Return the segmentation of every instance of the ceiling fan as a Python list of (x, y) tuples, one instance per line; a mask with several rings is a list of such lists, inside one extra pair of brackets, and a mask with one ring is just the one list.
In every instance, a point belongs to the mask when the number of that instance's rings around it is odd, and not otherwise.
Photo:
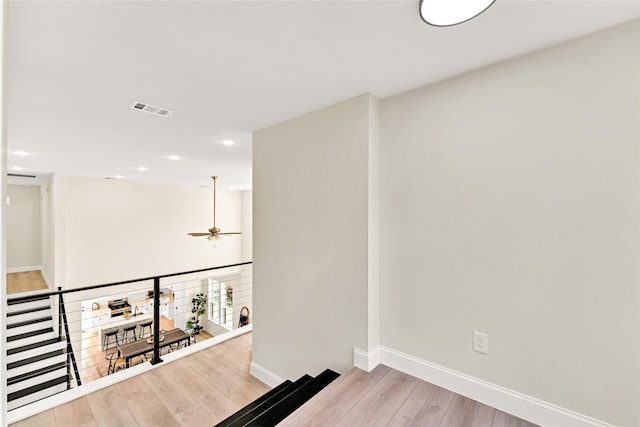
[(216, 186), (217, 176), (212, 176), (213, 182), (213, 195), (214, 193), (213, 202), (213, 227), (208, 229), (208, 232), (202, 233), (189, 233), (187, 234), (193, 237), (204, 237), (206, 236), (208, 240), (212, 241), (216, 240), (220, 240), (222, 236), (228, 235), (232, 235), (241, 234), (241, 232), (229, 232), (221, 233), (220, 229), (216, 227), (216, 220), (215, 222), (216, 214)]

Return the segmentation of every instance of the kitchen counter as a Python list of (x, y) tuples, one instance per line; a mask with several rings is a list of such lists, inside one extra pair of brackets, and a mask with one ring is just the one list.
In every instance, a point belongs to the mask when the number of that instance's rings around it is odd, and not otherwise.
[(136, 316), (131, 315), (128, 319), (123, 316), (111, 317), (99, 322), (98, 327), (98, 337), (100, 348), (103, 351), (103, 334), (115, 330), (119, 330), (118, 337), (119, 342), (121, 342), (123, 333), (122, 328), (127, 326), (138, 325), (149, 321), (153, 321), (153, 314), (140, 314)]

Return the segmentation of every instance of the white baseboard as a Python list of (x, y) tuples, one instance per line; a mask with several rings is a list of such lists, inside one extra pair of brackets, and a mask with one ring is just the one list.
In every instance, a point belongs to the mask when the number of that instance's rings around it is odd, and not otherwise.
[(38, 270), (42, 271), (43, 270), (43, 266), (39, 265), (40, 266), (33, 266), (17, 267), (7, 268), (7, 273), (14, 273), (32, 271)]
[(470, 376), (380, 345), (376, 350), (369, 353), (356, 349), (354, 351), (354, 364), (361, 369), (369, 371), (379, 363), (439, 386), (464, 396), (496, 408), (502, 411), (542, 426), (585, 427), (612, 427), (612, 425), (575, 412)]
[(47, 287), (51, 290), (55, 290), (48, 278), (44, 270), (45, 269), (40, 269), (43, 279), (47, 285)]
[(364, 351), (356, 348), (354, 350), (354, 365), (359, 368), (367, 372), (371, 372), (380, 362), (380, 354), (379, 347), (376, 347), (373, 351), (369, 352)]
[(285, 381), (285, 379), (279, 376), (258, 364), (253, 361), (250, 364), (250, 374), (269, 386), (273, 388)]

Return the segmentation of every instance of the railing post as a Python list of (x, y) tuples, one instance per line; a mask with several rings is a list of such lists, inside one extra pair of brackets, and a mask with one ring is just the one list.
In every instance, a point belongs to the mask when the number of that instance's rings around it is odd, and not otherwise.
[(69, 361), (73, 367), (77, 385), (80, 386), (82, 385), (78, 368), (73, 349), (71, 342), (71, 338), (68, 325), (68, 321), (62, 293), (62, 288), (58, 286), (59, 307), (60, 311), (59, 315), (63, 319), (66, 343), (67, 363), (67, 371), (68, 369), (67, 382), (68, 388), (70, 388), (70, 378)]
[(62, 317), (62, 300), (60, 291), (62, 290), (62, 287), (57, 287), (57, 288), (59, 292), (57, 295), (58, 299), (58, 336), (60, 340), (62, 337), (62, 330), (63, 326)]
[(160, 357), (160, 289), (160, 278), (155, 276), (154, 280), (154, 302), (153, 306), (154, 310), (153, 333), (153, 340), (154, 344), (153, 349), (153, 357), (150, 363), (154, 365), (163, 361)]

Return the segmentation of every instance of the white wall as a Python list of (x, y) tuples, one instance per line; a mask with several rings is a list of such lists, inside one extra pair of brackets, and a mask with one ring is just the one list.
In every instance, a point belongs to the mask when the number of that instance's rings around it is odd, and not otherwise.
[(254, 265), (253, 362), (284, 378), (296, 378), (305, 373), (316, 374), (327, 367), (342, 372), (353, 365), (353, 347), (367, 348), (368, 342), (368, 176), (370, 135), (371, 97), (364, 95), (254, 133), (253, 138), (253, 169)]
[[(636, 22), (383, 100), (381, 139), (381, 343), (388, 347), (616, 425), (640, 426), (640, 364), (639, 187), (639, 26)], [(489, 333), (489, 355), (472, 352), (472, 331)]]
[(7, 208), (7, 268), (40, 267), (42, 263), (41, 238), (40, 186), (8, 185), (7, 192), (10, 199), (10, 204)]
[[(212, 226), (212, 190), (205, 188), (62, 176), (56, 175), (52, 181), (53, 205), (54, 247), (56, 283), (65, 287), (77, 287), (237, 263), (241, 261), (241, 237), (226, 237), (214, 244), (203, 237), (195, 238), (188, 236), (188, 232), (204, 232)], [(217, 226), (224, 231), (241, 231), (241, 192), (218, 189), (217, 195)]]

